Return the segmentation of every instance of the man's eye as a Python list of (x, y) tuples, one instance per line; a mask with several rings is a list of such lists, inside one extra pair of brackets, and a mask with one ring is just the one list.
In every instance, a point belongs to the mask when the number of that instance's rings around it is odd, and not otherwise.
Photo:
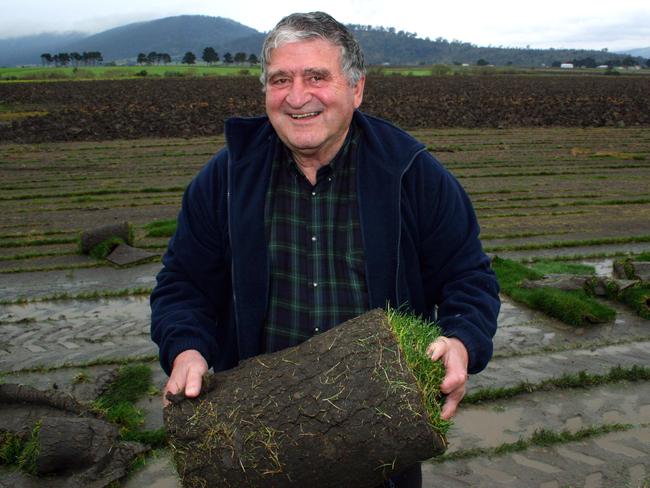
[(272, 84), (278, 86), (288, 83), (288, 79), (286, 78), (277, 78), (272, 80)]

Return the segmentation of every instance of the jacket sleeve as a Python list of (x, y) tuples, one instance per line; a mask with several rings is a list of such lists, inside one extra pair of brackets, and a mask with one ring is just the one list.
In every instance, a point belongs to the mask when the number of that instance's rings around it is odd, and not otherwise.
[(213, 365), (217, 351), (217, 331), (220, 309), (228, 306), (226, 301), (230, 300), (229, 262), (226, 255), (227, 239), (225, 227), (220, 226), (219, 214), (226, 211), (224, 183), (219, 182), (219, 165), (226, 165), (227, 155), (223, 150), (213, 158), (190, 183), (183, 196), (182, 207), (178, 217), (176, 231), (163, 258), (163, 267), (157, 276), (157, 284), (151, 295), (151, 336), (160, 348), (160, 362), (166, 373), (170, 374), (174, 358), (183, 350), (196, 349), (203, 355), (209, 365)]
[(479, 226), (471, 201), (457, 180), (434, 158), (426, 152), (418, 158), (421, 189), (418, 193), (420, 211), (418, 218), (421, 223), (421, 268), (427, 303), (432, 307), (437, 307), (437, 320), (445, 336), (459, 338), (467, 348), (469, 355), (468, 373), (476, 373), (484, 369), (492, 355), (493, 347), (492, 339), (496, 331), (500, 303), (498, 282), (490, 266), (490, 260), (483, 251), (479, 236)]

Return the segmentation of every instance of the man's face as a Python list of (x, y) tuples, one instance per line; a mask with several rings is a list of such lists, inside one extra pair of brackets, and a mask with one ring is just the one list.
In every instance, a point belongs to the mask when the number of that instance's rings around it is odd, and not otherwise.
[(316, 39), (286, 44), (272, 51), (267, 67), (266, 100), (266, 110), (272, 124), (281, 139), (298, 159), (316, 159), (323, 164), (330, 161), (344, 142), (354, 110), (361, 104), (365, 79), (361, 79), (354, 88), (350, 86), (340, 66), (340, 48), (327, 41)]

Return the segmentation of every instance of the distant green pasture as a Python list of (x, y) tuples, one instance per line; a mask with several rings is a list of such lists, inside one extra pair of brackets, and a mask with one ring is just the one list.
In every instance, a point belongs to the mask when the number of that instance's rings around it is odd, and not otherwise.
[[(187, 76), (229, 76), (246, 74), (247, 70), (249, 75), (259, 76), (261, 70), (259, 66), (236, 65), (230, 66), (216, 65), (218, 66), (170, 64), (166, 65), (118, 66), (81, 66), (76, 68), (71, 66), (63, 67), (16, 67), (8, 68), (0, 67), (0, 81), (73, 80), (160, 77)], [(146, 76), (141, 75), (146, 71)]]
[[(0, 67), (0, 82), (15, 81), (46, 81), (160, 77), (189, 76), (235, 76), (247, 74), (258, 76), (262, 70), (259, 66), (237, 65), (220, 65), (210, 66), (202, 63), (194, 65), (171, 64), (165, 65), (112, 66), (48, 67), (35, 66), (31, 67)], [(526, 75), (603, 75), (604, 69), (591, 69), (527, 68), (511, 66), (506, 67), (484, 66), (437, 65), (403, 66), (370, 66), (367, 71), (371, 75), (394, 76), (493, 75), (507, 75), (511, 74)], [(650, 70), (624, 70), (620, 73), (627, 75), (650, 75)], [(141, 75), (146, 71), (146, 76)]]

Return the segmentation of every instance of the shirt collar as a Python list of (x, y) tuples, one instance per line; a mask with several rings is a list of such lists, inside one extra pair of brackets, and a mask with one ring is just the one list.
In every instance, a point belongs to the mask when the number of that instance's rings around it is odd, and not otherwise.
[[(352, 121), (343, 144), (332, 160), (326, 165), (319, 169), (319, 173), (323, 170), (328, 173), (332, 173), (345, 164), (346, 158), (349, 153), (351, 145), (355, 143), (357, 139), (357, 131), (356, 124)], [(284, 165), (291, 171), (299, 172), (297, 174), (302, 174), (289, 149), (282, 143), (283, 153), (282, 160)]]

